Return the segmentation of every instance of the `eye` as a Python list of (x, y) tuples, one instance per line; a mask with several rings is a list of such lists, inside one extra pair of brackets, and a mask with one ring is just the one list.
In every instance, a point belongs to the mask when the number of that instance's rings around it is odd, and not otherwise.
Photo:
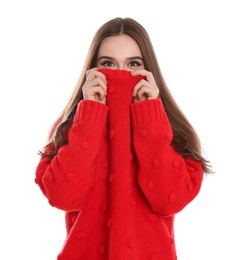
[(101, 62), (101, 65), (105, 67), (113, 67), (114, 66), (113, 62), (109, 60), (104, 60), (106, 61)]
[(137, 61), (131, 61), (128, 66), (131, 67), (138, 67), (143, 65), (139, 62)]

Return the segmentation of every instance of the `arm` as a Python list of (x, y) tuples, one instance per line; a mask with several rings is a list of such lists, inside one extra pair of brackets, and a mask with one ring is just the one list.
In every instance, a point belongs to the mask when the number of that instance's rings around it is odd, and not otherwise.
[(41, 159), (37, 167), (35, 181), (39, 186), (51, 205), (63, 210), (68, 211), (81, 209), (84, 205), (89, 192), (93, 184), (94, 178), (93, 178), (95, 159), (99, 151), (101, 138), (104, 132), (107, 118), (108, 107), (98, 102), (84, 100), (79, 103), (73, 123), (68, 135), (68, 144), (62, 146), (59, 150), (57, 155), (52, 159), (47, 157)]
[(131, 106), (132, 119), (134, 132), (133, 137), (135, 151), (137, 155), (139, 165), (138, 182), (153, 211), (159, 212), (161, 214), (166, 215), (175, 214), (181, 210), (196, 197), (200, 189), (202, 181), (202, 169), (200, 163), (190, 158), (187, 159), (182, 157), (179, 153), (175, 151), (171, 145), (172, 137), (172, 130), (160, 98), (152, 100), (149, 100), (137, 103), (133, 103)]

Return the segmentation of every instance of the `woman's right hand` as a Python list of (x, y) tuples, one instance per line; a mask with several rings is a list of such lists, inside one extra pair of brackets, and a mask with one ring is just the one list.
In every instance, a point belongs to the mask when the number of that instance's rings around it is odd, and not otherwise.
[(87, 71), (86, 72), (86, 81), (82, 87), (83, 96), (84, 100), (91, 100), (99, 102), (105, 105), (106, 105), (107, 86), (106, 85), (107, 83), (106, 78), (104, 74), (98, 71), (98, 68), (93, 68)]

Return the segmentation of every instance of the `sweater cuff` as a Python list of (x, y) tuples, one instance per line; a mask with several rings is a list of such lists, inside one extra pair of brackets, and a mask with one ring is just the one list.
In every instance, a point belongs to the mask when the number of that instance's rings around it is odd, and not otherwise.
[(78, 105), (77, 110), (74, 119), (74, 123), (89, 122), (99, 125), (104, 125), (107, 120), (107, 117), (109, 109), (108, 106), (105, 105), (91, 100), (83, 100), (78, 103)]
[(134, 103), (131, 106), (131, 111), (133, 122), (135, 125), (146, 124), (155, 121), (159, 121), (163, 119), (164, 118), (168, 120), (167, 117), (166, 113), (163, 106), (162, 100), (159, 98), (152, 100), (148, 100), (140, 102)]

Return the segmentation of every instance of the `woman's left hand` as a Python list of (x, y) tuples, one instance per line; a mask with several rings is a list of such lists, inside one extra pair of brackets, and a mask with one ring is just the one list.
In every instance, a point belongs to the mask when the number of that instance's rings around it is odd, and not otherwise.
[(139, 81), (136, 85), (133, 90), (133, 94), (132, 94), (134, 98), (133, 101), (134, 103), (142, 101), (155, 99), (158, 98), (159, 93), (159, 89), (156, 83), (152, 73), (146, 70), (137, 70), (131, 72), (132, 76), (135, 76), (140, 75), (145, 77), (147, 79), (143, 79)]

